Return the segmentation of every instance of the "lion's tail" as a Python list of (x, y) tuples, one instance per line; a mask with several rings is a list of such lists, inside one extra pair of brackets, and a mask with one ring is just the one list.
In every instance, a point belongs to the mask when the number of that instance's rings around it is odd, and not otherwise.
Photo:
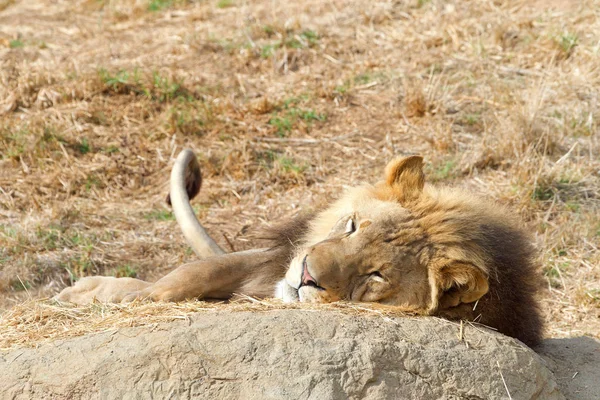
[(190, 199), (196, 196), (200, 190), (202, 182), (201, 172), (199, 164), (195, 155), (191, 149), (184, 149), (178, 156), (172, 170), (170, 180), (170, 192), (167, 198), (167, 203), (173, 206), (173, 212), (180, 227), (189, 245), (199, 257), (204, 258), (226, 253), (221, 248), (208, 234), (198, 220), (190, 204)]

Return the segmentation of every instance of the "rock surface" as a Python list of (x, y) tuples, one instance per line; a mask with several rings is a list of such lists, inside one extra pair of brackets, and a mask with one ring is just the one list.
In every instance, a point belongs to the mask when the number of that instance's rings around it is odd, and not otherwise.
[(37, 349), (18, 349), (0, 355), (0, 391), (4, 399), (52, 398), (131, 399), (163, 398), (276, 399), (504, 399), (510, 396), (514, 399), (563, 399), (553, 376), (542, 358), (515, 340), (478, 327), (464, 326), (463, 340), (459, 340), (459, 325), (450, 322), (431, 318), (384, 318), (377, 316), (358, 316), (332, 312), (314, 312), (303, 310), (279, 310), (266, 312), (222, 312), (197, 314), (189, 320), (144, 327), (128, 328), (44, 344)]

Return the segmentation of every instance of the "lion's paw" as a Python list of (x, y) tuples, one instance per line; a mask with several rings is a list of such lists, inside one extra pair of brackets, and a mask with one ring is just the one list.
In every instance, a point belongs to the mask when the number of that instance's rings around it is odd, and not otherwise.
[(177, 291), (170, 290), (166, 289), (162, 289), (156, 286), (149, 286), (141, 290), (129, 293), (122, 298), (121, 303), (129, 303), (138, 300), (146, 301), (163, 302), (181, 301), (186, 299), (176, 295)]
[(150, 283), (140, 280), (132, 278), (120, 278), (99, 276), (81, 278), (74, 286), (63, 289), (54, 299), (60, 301), (78, 304), (88, 304), (97, 301), (118, 303), (130, 293), (142, 290), (150, 286)]
[(130, 303), (136, 300), (154, 300), (146, 294), (145, 295), (145, 291), (141, 290), (143, 291), (137, 291), (131, 292), (127, 294), (121, 299), (121, 303)]

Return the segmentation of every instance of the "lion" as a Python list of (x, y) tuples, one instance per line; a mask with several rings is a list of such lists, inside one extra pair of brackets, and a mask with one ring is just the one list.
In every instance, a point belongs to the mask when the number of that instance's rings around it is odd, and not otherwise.
[(200, 191), (201, 177), (199, 165), (191, 150), (185, 150), (179, 155), (172, 172), (169, 200), (187, 241), (202, 260), (180, 266), (154, 283), (128, 278), (88, 277), (63, 290), (56, 298), (61, 301), (84, 303), (94, 301), (129, 302), (139, 298), (157, 301), (180, 301), (188, 299), (228, 299), (237, 294), (259, 297), (277, 297), (286, 302), (307, 302), (326, 303), (340, 301), (381, 303), (414, 314), (477, 322), (534, 346), (540, 341), (543, 333), (543, 322), (536, 294), (541, 281), (536, 262), (536, 252), (531, 240), (515, 218), (504, 208), (493, 202), (459, 190), (425, 184), (422, 156), (410, 156), (393, 160), (386, 166), (383, 180), (372, 185), (363, 185), (349, 189), (341, 198), (314, 215), (304, 215), (271, 230), (265, 237), (269, 247), (226, 254), (209, 236), (194, 215), (189, 201)]

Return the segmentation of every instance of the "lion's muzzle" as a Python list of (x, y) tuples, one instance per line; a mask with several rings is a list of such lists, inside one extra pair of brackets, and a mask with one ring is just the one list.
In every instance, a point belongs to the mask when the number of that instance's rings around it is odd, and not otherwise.
[(300, 287), (305, 286), (309, 286), (320, 290), (324, 290), (324, 288), (318, 285), (317, 280), (310, 274), (308, 266), (308, 255), (306, 255), (303, 260), (302, 265), (301, 282)]

